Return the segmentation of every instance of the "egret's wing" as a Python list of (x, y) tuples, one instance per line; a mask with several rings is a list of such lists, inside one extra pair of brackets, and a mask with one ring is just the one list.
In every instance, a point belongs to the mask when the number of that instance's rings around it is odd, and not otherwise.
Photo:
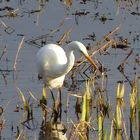
[(62, 67), (67, 63), (67, 58), (65, 53), (63, 49), (57, 45), (53, 44), (49, 44), (45, 46), (40, 49), (37, 54), (37, 65), (38, 73), (41, 77), (45, 77), (44, 76), (48, 78), (49, 79), (56, 78), (64, 74), (62, 73), (61, 68)]

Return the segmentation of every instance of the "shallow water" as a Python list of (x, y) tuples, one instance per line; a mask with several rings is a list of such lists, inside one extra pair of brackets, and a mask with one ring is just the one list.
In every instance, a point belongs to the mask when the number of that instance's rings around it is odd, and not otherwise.
[[(21, 98), (17, 91), (16, 86), (22, 91), (27, 99), (30, 99), (30, 103), (34, 102), (28, 91), (30, 89), (36, 98), (41, 99), (42, 86), (42, 82), (37, 80), (37, 76), (35, 60), (35, 56), (39, 46), (41, 45), (42, 35), (46, 36), (42, 39), (47, 43), (51, 42), (55, 43), (60, 40), (60, 39), (64, 33), (71, 30), (67, 40), (79, 40), (87, 46), (89, 44), (93, 46), (102, 39), (108, 33), (119, 26), (120, 28), (111, 38), (117, 41), (122, 37), (124, 39), (128, 39), (129, 45), (130, 47), (125, 50), (121, 49), (116, 49), (110, 48), (106, 54), (98, 53), (95, 56), (104, 66), (107, 70), (106, 74), (108, 78), (106, 87), (109, 100), (111, 101), (112, 106), (112, 110), (114, 110), (113, 105), (115, 105), (117, 84), (118, 81), (125, 81), (127, 89), (124, 98), (126, 105), (125, 113), (126, 117), (126, 122), (129, 121), (129, 110), (127, 107), (129, 104), (129, 96), (131, 89), (128, 81), (117, 69), (118, 66), (124, 59), (127, 56), (131, 49), (133, 49), (133, 53), (128, 59), (125, 65), (125, 73), (128, 77), (130, 81), (134, 79), (135, 73), (139, 76), (139, 66), (135, 61), (135, 60), (139, 54), (139, 37), (140, 33), (139, 26), (140, 21), (139, 14), (139, 2), (135, 1), (134, 3), (120, 2), (119, 9), (115, 1), (87, 1), (85, 4), (80, 0), (73, 1), (72, 5), (69, 10), (62, 2), (54, 0), (48, 2), (44, 2), (41, 7), (38, 1), (31, 2), (26, 0), (22, 1), (16, 0), (18, 1), (0, 1), (0, 8), (9, 7), (14, 8), (16, 14), (15, 17), (7, 17), (8, 10), (0, 10), (0, 51), (0, 57), (5, 47), (6, 47), (6, 51), (0, 60), (0, 66), (1, 72), (0, 81), (0, 104), (3, 108), (7, 105), (2, 117), (6, 122), (1, 134), (1, 139), (14, 139), (17, 132), (17, 126), (24, 130), (29, 139), (33, 139), (38, 136), (42, 119), (42, 113), (36, 102), (34, 104), (34, 110), (35, 122), (34, 127), (31, 123), (31, 130), (28, 129), (21, 124), (25, 117), (22, 108), (18, 112), (14, 112), (17, 104), (21, 108), (23, 107)], [(68, 119), (76, 120), (76, 116), (74, 107), (76, 101), (75, 97), (70, 97), (70, 105), (68, 114), (63, 113), (62, 120), (65, 122), (70, 120)], [(74, 92), (83, 94), (85, 85), (85, 82), (78, 82), (81, 80), (89, 79), (82, 73), (83, 69), (81, 71), (82, 77), (77, 71), (76, 76), (77, 88)], [(65, 110), (66, 97), (68, 93), (72, 83), (70, 79), (70, 75), (68, 75), (62, 91), (64, 93), (62, 100), (63, 110)], [(16, 75), (13, 71), (13, 67), (18, 47), (24, 35), (24, 39), (25, 37), (23, 46), (20, 50), (17, 61), (16, 70), (17, 68)], [(50, 95), (49, 98), (48, 106), (52, 106), (52, 100)], [(38, 45), (33, 44), (29, 41), (34, 38)], [(93, 35), (95, 33), (96, 37), (91, 39), (88, 35)], [(60, 29), (54, 33), (50, 32), (55, 29)], [(76, 11), (81, 12), (81, 15), (76, 15)], [(87, 72), (89, 77), (94, 74)], [(38, 10), (41, 9), (41, 12), (36, 12), (33, 10)], [(7, 25), (6, 31), (3, 24)], [(103, 23), (103, 17), (107, 18)]]

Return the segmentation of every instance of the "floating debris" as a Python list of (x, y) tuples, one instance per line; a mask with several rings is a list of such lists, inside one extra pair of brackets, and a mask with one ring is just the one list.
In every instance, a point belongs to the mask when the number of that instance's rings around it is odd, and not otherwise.
[(107, 23), (105, 22), (109, 20), (114, 20), (111, 18), (107, 18), (109, 17), (104, 14), (100, 16), (99, 12), (97, 12), (97, 14), (96, 12), (92, 18), (93, 18), (93, 21), (98, 20), (102, 22), (103, 24)]
[(108, 18), (104, 13), (99, 19), (104, 25), (106, 21), (109, 20), (114, 20), (112, 18)]
[(88, 36), (82, 39), (84, 40), (89, 40), (96, 41), (96, 36), (94, 32), (92, 34), (86, 35)]
[(0, 117), (3, 113), (3, 107), (0, 106)]
[(15, 8), (8, 6), (3, 7), (5, 8), (0, 8), (0, 11), (4, 11), (5, 10), (9, 11), (13, 11), (14, 9)]
[[(66, 19), (66, 16), (60, 23), (59, 25), (58, 23), (58, 26), (50, 31), (50, 32), (44, 35), (42, 35), (35, 37), (36, 38), (26, 40), (25, 42), (28, 44), (36, 47), (39, 48), (43, 46), (47, 43), (51, 41), (49, 40), (52, 40), (54, 34), (60, 31), (60, 27), (62, 27)], [(66, 35), (65, 33), (63, 37), (67, 36)], [(69, 29), (68, 33), (68, 35), (70, 31)], [(61, 39), (63, 39), (62, 37)]]
[(124, 39), (121, 37), (119, 37), (119, 41), (116, 41), (112, 46), (112, 48), (117, 48), (121, 49), (126, 50), (129, 48), (130, 48), (130, 42), (129, 44), (128, 39)]
[(135, 16), (136, 14), (136, 16), (140, 16), (140, 13), (138, 12), (132, 12), (131, 14)]
[(10, 26), (6, 25), (2, 20), (0, 22), (2, 27), (3, 27), (5, 32), (8, 34), (11, 34), (16, 30), (14, 29)]
[(14, 18), (18, 16), (17, 11), (20, 9), (14, 9), (16, 10), (12, 9), (14, 10), (7, 10), (9, 11), (5, 14), (3, 15), (0, 15), (0, 19), (1, 18), (7, 17)]
[(64, 5), (68, 8), (70, 8), (72, 6), (73, 0), (61, 0), (59, 1), (63, 1)]
[(89, 14), (91, 12), (84, 10), (86, 9), (83, 9), (79, 11), (79, 9), (78, 11), (77, 9), (75, 13), (72, 13), (72, 15), (75, 15), (75, 21), (77, 25), (78, 23), (78, 18), (81, 16), (85, 16)]
[[(25, 42), (30, 45), (40, 48), (40, 47), (44, 46), (49, 39), (47, 38), (51, 38), (53, 37), (48, 34), (44, 34), (46, 35), (43, 35), (36, 37), (32, 39), (26, 40)], [(58, 29), (57, 31), (59, 31)]]
[(43, 10), (41, 9), (35, 9), (37, 10), (33, 10), (26, 12), (23, 13), (28, 13), (29, 15), (32, 14), (39, 13)]

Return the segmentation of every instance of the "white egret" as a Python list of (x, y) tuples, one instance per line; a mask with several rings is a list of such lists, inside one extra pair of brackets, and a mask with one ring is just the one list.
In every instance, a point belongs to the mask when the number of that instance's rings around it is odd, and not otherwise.
[[(55, 44), (48, 44), (41, 48), (37, 53), (37, 61), (38, 77), (43, 80), (44, 84), (44, 89), (46, 92), (46, 86), (50, 88), (51, 89), (55, 88), (59, 88), (59, 95), (58, 97), (60, 98), (59, 101), (60, 101), (58, 106), (60, 106), (60, 118), (61, 118), (61, 92), (60, 88), (62, 87), (66, 74), (71, 70), (74, 65), (75, 58), (74, 53), (77, 51), (81, 52), (91, 63), (93, 65), (94, 69), (97, 69), (97, 67), (95, 63), (91, 58), (88, 53), (86, 48), (81, 42), (75, 41), (71, 41), (73, 42), (69, 43), (67, 48), (66, 51), (61, 47)], [(54, 101), (54, 97), (52, 93), (52, 95)], [(45, 100), (43, 103), (44, 103), (47, 101)], [(57, 110), (59, 109), (55, 109)], [(55, 101), (54, 102), (55, 104)]]
[(55, 44), (48, 44), (41, 48), (37, 53), (37, 63), (38, 77), (41, 79), (43, 79), (44, 85), (45, 85), (51, 89), (56, 88), (61, 88), (63, 84), (66, 74), (71, 70), (74, 65), (75, 58), (74, 53), (77, 51), (81, 52), (91, 63), (93, 65), (94, 69), (97, 69), (97, 67), (95, 63), (91, 58), (88, 53), (86, 48), (81, 42), (77, 41), (71, 41), (73, 42), (69, 43), (67, 48), (66, 51), (61, 47)]

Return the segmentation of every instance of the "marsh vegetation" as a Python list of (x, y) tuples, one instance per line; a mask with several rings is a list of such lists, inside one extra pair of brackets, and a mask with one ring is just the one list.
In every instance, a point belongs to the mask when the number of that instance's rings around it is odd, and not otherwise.
[[(140, 1), (138, 0), (60, 0), (38, 0), (34, 1), (24, 0), (17, 0), (13, 2), (12, 0), (0, 0), (0, 89), (0, 140), (11, 140), (15, 139), (19, 140), (30, 139), (49, 140), (53, 139), (64, 140), (112, 140), (135, 140), (140, 139), (140, 55), (139, 57), (140, 50), (139, 46), (140, 32)], [(79, 40), (86, 46), (90, 55), (97, 65), (100, 71), (95, 71), (90, 64), (84, 58), (79, 55), (76, 56), (77, 60), (73, 68), (66, 77), (62, 90), (62, 107), (60, 110), (57, 98), (57, 90), (53, 90), (53, 97), (49, 89), (44, 89), (42, 82), (38, 80), (37, 75), (35, 59), (36, 53), (38, 49), (48, 43), (55, 43), (60, 45), (64, 48), (71, 40)]]

